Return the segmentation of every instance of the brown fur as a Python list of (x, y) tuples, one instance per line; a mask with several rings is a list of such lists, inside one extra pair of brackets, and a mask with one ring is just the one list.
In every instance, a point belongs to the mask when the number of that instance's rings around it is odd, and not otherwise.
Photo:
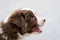
[[(35, 16), (32, 11), (28, 10), (18, 10), (14, 12), (9, 18), (7, 22), (8, 23), (2, 23), (3, 32), (3, 36), (4, 35), (8, 37), (7, 39), (10, 40), (17, 40), (18, 35), (17, 34), (18, 32), (22, 35), (26, 33), (32, 33), (33, 31), (32, 30), (33, 28), (38, 26), (37, 22), (37, 18)], [(0, 40), (6, 40), (4, 39), (3, 39), (0, 35)]]

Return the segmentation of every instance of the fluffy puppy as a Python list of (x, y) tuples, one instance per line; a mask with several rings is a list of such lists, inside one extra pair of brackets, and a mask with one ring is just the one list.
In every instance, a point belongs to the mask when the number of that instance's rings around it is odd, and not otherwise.
[[(36, 16), (35, 16), (33, 11), (29, 9), (30, 10), (25, 9), (23, 10), (18, 10), (14, 11), (12, 15), (11, 16), (7, 18), (8, 19), (1, 22), (1, 26), (0, 31), (1, 29), (0, 36), (0, 40), (20, 40), (18, 39), (20, 34), (21, 35), (24, 35), (26, 33), (31, 33), (36, 32), (40, 33), (43, 32), (39, 29), (39, 25), (40, 27), (44, 25), (45, 21), (45, 19), (43, 19), (40, 21), (38, 20)], [(18, 35), (18, 34), (19, 34), (19, 35)]]

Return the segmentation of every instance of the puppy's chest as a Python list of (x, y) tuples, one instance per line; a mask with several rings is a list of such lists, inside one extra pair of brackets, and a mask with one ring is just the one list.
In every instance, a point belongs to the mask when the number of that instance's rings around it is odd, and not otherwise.
[[(10, 34), (10, 36), (8, 33), (6, 37), (6, 34), (3, 34), (3, 30), (4, 29), (0, 28), (0, 40), (23, 40), (21, 39), (23, 38), (20, 33), (15, 34), (19, 36), (15, 36), (17, 37), (16, 39), (14, 34)], [(12, 36), (11, 37), (11, 35), (12, 35)], [(14, 38), (15, 39), (13, 39), (13, 38)]]

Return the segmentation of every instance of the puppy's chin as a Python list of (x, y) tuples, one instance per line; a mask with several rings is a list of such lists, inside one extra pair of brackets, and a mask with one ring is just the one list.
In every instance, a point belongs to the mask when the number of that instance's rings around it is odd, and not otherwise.
[[(38, 32), (37, 31), (30, 33), (26, 33), (23, 35), (22, 36), (22, 40), (31, 40), (29, 39), (33, 40), (37, 39), (38, 38), (35, 38), (39, 36), (41, 32)], [(42, 31), (41, 28), (40, 31)]]
[(20, 40), (31, 40), (29, 39), (33, 40), (37, 38), (36, 37), (40, 35), (38, 32), (34, 32), (30, 33), (26, 33), (23, 35), (19, 35), (21, 36), (17, 39)]
[[(42, 30), (40, 29), (34, 30), (32, 33), (26, 33), (24, 35), (21, 36), (26, 37), (26, 36), (39, 35), (40, 33), (42, 33)], [(39, 31), (38, 30), (39, 30)]]

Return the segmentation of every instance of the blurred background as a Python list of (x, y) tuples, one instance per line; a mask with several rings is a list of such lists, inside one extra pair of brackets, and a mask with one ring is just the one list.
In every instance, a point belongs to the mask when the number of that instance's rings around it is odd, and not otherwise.
[(45, 18), (46, 19), (46, 23), (45, 24), (42, 28), (43, 32), (41, 34), (28, 37), (24, 38), (27, 40), (60, 40), (60, 0), (0, 0), (0, 21), (2, 21), (3, 20), (15, 10), (21, 8), (30, 8), (34, 10), (36, 15), (41, 18)]

